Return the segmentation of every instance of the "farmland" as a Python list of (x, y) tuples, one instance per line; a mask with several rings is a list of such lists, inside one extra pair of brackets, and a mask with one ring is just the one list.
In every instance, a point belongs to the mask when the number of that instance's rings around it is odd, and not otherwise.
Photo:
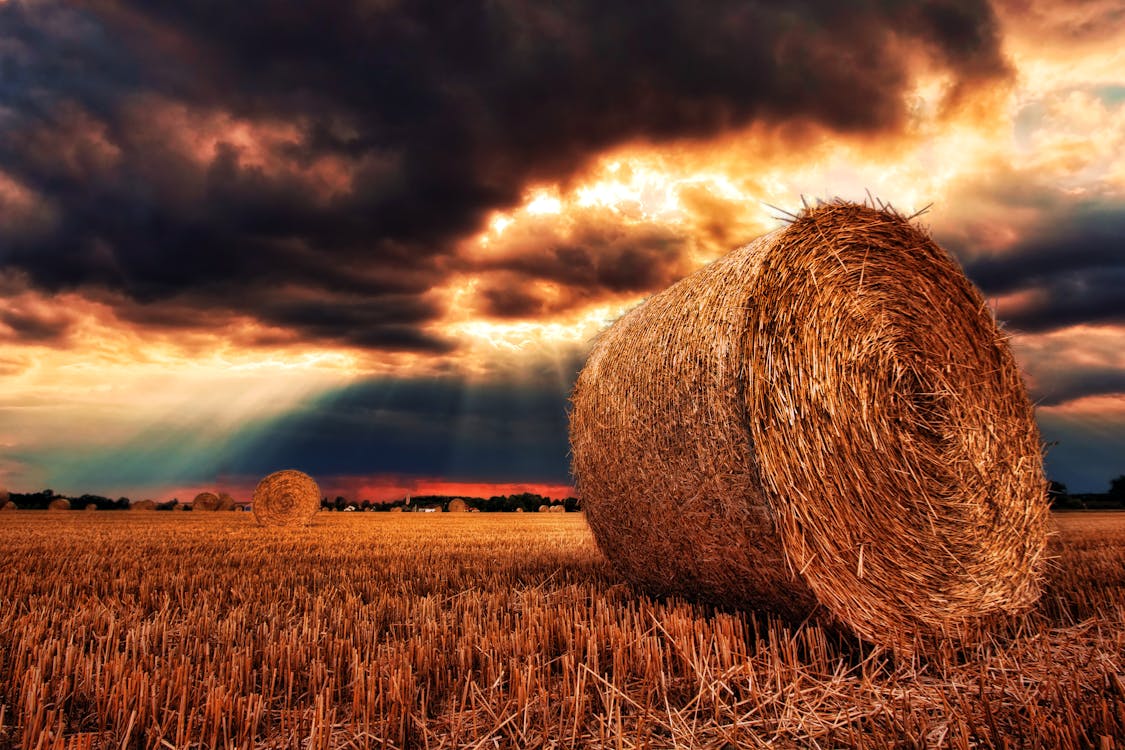
[(719, 611), (679, 600), (653, 601), (621, 581), (599, 553), (581, 514), (320, 514), (308, 528), (262, 529), (246, 514), (114, 514), (21, 512), (0, 516), (0, 748), (373, 747), (677, 747), (1125, 747), (1125, 514), (1057, 514), (1046, 593), (1031, 613), (997, 624), (992, 636), (971, 647), (905, 659), (864, 644), (826, 624), (785, 624), (763, 615)]

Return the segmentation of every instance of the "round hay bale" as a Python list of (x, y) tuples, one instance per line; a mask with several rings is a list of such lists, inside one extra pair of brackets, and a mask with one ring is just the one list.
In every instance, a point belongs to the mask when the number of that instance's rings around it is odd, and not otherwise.
[(0, 511), (15, 511), (19, 509), (18, 505), (14, 501), (8, 500), (1, 505), (0, 506)]
[(548, 512), (549, 510), (549, 506), (544, 504), (543, 504), (538, 507), (538, 508), (537, 512), (542, 513)]
[(460, 498), (454, 498), (449, 503), (447, 508), (448, 512), (466, 512), (470, 510), (468, 503), (464, 500)]
[(84, 506), (84, 511), (93, 512), (98, 510), (98, 506), (94, 503), (89, 503)]
[(316, 482), (305, 473), (295, 470), (282, 470), (271, 474), (260, 481), (253, 494), (252, 509), (256, 519), (261, 525), (291, 526), (308, 524), (320, 508), (321, 499), (320, 490)]
[(549, 507), (549, 512), (558, 513), (566, 513), (566, 508), (562, 505), (553, 505)]
[(65, 498), (57, 498), (48, 503), (48, 511), (69, 511), (71, 508), (71, 504), (69, 500)]
[(181, 512), (185, 510), (184, 504), (177, 501), (172, 504), (171, 509), (173, 511), (177, 511)]
[(152, 511), (156, 509), (157, 503), (151, 499), (143, 499), (145, 500), (137, 501), (130, 506), (130, 510), (135, 511)]
[(910, 649), (915, 637), (957, 636), (981, 617), (1024, 609), (1039, 595), (1046, 538), (1047, 505), (1039, 434), (1016, 362), (985, 301), (954, 261), (923, 231), (892, 211), (836, 202), (808, 209), (787, 226), (734, 251), (633, 309), (599, 337), (574, 388), (570, 428), (573, 470), (589, 525), (603, 551), (625, 576), (653, 592), (700, 598), (728, 606), (763, 607), (791, 617), (806, 617), (818, 604), (869, 641)]
[(521, 513), (525, 512), (525, 509), (521, 506), (517, 506), (514, 512)]
[(229, 493), (223, 492), (219, 494), (216, 510), (221, 511), (232, 511), (236, 508), (236, 503), (233, 497)]
[(220, 500), (218, 496), (211, 492), (205, 491), (197, 495), (194, 499), (192, 505), (193, 511), (214, 511), (218, 509)]

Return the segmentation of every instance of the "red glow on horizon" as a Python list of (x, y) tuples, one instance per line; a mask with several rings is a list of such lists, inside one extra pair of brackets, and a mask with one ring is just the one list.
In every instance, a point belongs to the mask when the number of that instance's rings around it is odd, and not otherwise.
[[(313, 477), (320, 487), (322, 495), (331, 499), (341, 495), (352, 502), (390, 502), (410, 496), (437, 495), (455, 497), (487, 497), (531, 493), (554, 499), (561, 499), (577, 495), (575, 488), (568, 484), (524, 482), (511, 482), (507, 483), (460, 481), (441, 478), (420, 478), (391, 475), (359, 476), (339, 476)], [(229, 477), (217, 481), (211, 486), (196, 485), (167, 488), (160, 492), (130, 498), (135, 501), (150, 497), (159, 503), (177, 497), (181, 503), (190, 503), (200, 492), (229, 493), (238, 503), (250, 502), (258, 480), (251, 480), (244, 477)]]

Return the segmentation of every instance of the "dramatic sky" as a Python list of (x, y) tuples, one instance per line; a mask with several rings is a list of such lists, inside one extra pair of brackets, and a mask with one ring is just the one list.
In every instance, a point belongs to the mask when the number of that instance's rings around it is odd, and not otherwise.
[(951, 0), (726, 2), (591, 0), (482, 2), (110, 0), (0, 0), (0, 483), (12, 489), (163, 497), (219, 487), (243, 492), (268, 471), (291, 466), (311, 472), (328, 492), (376, 500), (420, 492), (569, 492), (566, 399), (593, 334), (644, 297), (767, 230), (806, 199), (875, 195), (908, 214), (933, 204), (923, 220), (984, 292), (1008, 331), (1037, 407), (1050, 475), (1079, 491), (1102, 491), (1125, 464), (1125, 0)]

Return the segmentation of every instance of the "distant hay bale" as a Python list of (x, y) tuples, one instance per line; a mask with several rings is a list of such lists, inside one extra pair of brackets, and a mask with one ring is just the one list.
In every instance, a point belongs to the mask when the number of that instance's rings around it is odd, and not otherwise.
[(84, 511), (91, 512), (98, 510), (98, 506), (94, 503), (89, 503), (84, 506)]
[(521, 506), (517, 506), (514, 512), (521, 513), (525, 512), (525, 509)]
[(320, 508), (321, 498), (320, 489), (314, 480), (305, 473), (295, 470), (282, 470), (271, 474), (260, 481), (253, 494), (252, 509), (256, 519), (261, 525), (291, 526), (308, 524)]
[(69, 511), (71, 508), (71, 504), (69, 500), (65, 498), (58, 498), (51, 501), (48, 505), (48, 511)]
[(19, 509), (18, 505), (14, 501), (8, 500), (0, 505), (0, 511), (15, 511)]
[(464, 500), (460, 498), (455, 498), (448, 503), (448, 512), (466, 512), (470, 510), (468, 503)]
[(151, 499), (145, 499), (134, 503), (130, 506), (130, 510), (135, 511), (148, 511), (155, 510), (157, 506), (156, 502)]
[(536, 512), (543, 513), (544, 513), (549, 511), (549, 506), (545, 504), (543, 504), (538, 507), (538, 511)]
[(399, 512), (399, 513), (403, 512), (403, 507), (401, 506), (394, 506), (389, 509), (389, 512)]
[(236, 503), (232, 496), (225, 492), (219, 494), (216, 510), (221, 511), (232, 511), (236, 508)]
[(179, 511), (181, 512), (185, 510), (184, 504), (177, 501), (172, 503), (171, 510), (174, 511)]
[(192, 505), (193, 511), (214, 511), (218, 509), (220, 500), (218, 496), (211, 492), (204, 491), (198, 494), (194, 499)]
[(818, 604), (869, 641), (908, 648), (915, 638), (954, 637), (982, 617), (1025, 609), (1039, 596), (1046, 537), (1047, 506), (1039, 435), (1015, 360), (983, 297), (929, 235), (892, 211), (838, 202), (807, 209), (787, 226), (736, 250), (646, 301), (600, 335), (574, 388), (570, 428), (573, 469), (588, 522), (601, 549), (626, 577), (655, 593), (683, 595), (731, 606), (764, 607), (790, 617), (806, 617)]
[(566, 513), (566, 508), (562, 505), (553, 505), (549, 507), (549, 512), (560, 513)]

